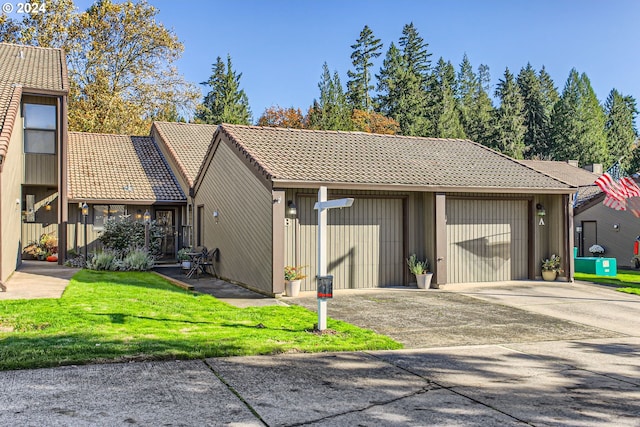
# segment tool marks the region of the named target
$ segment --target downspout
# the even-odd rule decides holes
[[[191,229],[190,234],[191,232],[190,239],[190,245],[192,248],[195,247],[195,189],[193,186],[189,188],[189,196],[191,199],[191,210],[190,214],[191,218],[190,219]]]
[[[2,280],[3,274],[3,265],[2,258],[3,252],[3,246],[1,242],[3,241],[2,236],[2,228],[0,225],[0,292],[6,291],[6,286]],[[2,162],[0,162],[0,190],[2,187]],[[3,218],[2,209],[3,205],[0,199],[0,218]],[[4,159],[1,160],[4,161]]]

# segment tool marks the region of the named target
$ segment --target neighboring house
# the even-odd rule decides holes
[[[11,275],[21,261],[22,249],[43,233],[57,235],[59,246],[66,246],[64,229],[68,218],[66,195],[67,177],[66,163],[67,113],[67,96],[69,88],[64,52],[59,49],[40,48],[0,43],[0,285]]]
[[[315,290],[317,212],[313,209],[319,187],[327,186],[329,198],[355,197],[353,207],[328,211],[328,273],[334,275],[335,289],[365,288],[408,284],[411,280],[404,260],[412,253],[430,260],[437,284],[532,279],[540,277],[540,260],[554,253],[562,255],[565,280],[572,280],[571,197],[576,188],[519,163],[482,145],[466,140],[438,139],[327,131],[314,131],[230,125],[219,126],[194,185],[194,204],[197,211],[197,238],[210,249],[219,248],[219,261],[215,267],[221,277],[266,294],[281,294],[284,286],[283,269],[285,265],[304,265],[309,276],[303,283],[303,290]],[[297,207],[295,215],[287,209],[293,204]]]
[[[175,260],[177,251],[182,245],[182,217],[186,201],[186,197],[171,169],[160,151],[153,138],[118,135],[69,132],[69,150],[68,162],[69,178],[68,195],[69,207],[68,248],[78,251],[84,247],[84,218],[81,211],[82,204],[87,203],[89,209],[86,221],[88,225],[87,240],[90,250],[95,247],[97,237],[102,230],[105,221],[112,218],[142,221],[145,211],[149,211],[151,217],[159,225],[162,232],[160,260]]]
[[[170,122],[154,122],[151,129],[151,136],[157,144],[177,178],[181,188],[185,195],[189,196],[198,172],[207,153],[217,126],[205,124],[193,124]],[[181,225],[182,245],[186,247],[190,246],[195,247],[203,243],[193,239],[193,225],[203,221],[197,222],[194,216],[193,201],[192,197],[187,197],[187,203],[181,214],[182,221]]]

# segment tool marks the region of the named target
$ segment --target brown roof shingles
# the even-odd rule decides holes
[[[68,165],[69,173],[69,200],[106,200],[140,202],[184,202],[186,198],[157,146],[151,137],[142,137],[119,135],[70,132]]]
[[[15,105],[19,105],[21,92],[16,88],[21,87],[22,92],[32,91],[36,93],[43,91],[57,93],[68,93],[68,80],[64,52],[60,49],[54,49],[26,46],[4,43],[0,43],[0,157],[4,156],[8,147],[10,132],[13,127],[16,116]]]
[[[534,160],[521,160],[520,162],[525,165],[573,186],[587,186],[594,185],[595,181],[600,175],[587,170],[570,164],[566,162],[556,161]]]
[[[357,132],[316,131],[222,124],[220,129],[250,161],[254,161],[271,180],[279,181],[421,186],[426,187],[454,188],[546,190],[552,189],[570,193],[571,186],[524,166],[516,161],[477,143],[467,140],[426,138],[372,134]]]
[[[210,144],[218,126],[205,124],[192,124],[172,122],[154,122],[153,127],[157,132],[173,158],[181,174],[190,187],[192,187],[201,165],[206,156]]]

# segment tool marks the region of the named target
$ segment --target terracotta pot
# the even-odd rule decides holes
[[[542,270],[542,276],[543,280],[548,281],[555,281],[557,277],[557,272],[553,270]]]

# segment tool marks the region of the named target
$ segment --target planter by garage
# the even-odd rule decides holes
[[[419,274],[415,275],[417,283],[417,287],[420,289],[429,289],[431,285],[431,281],[432,279],[433,273],[426,273],[424,274]]]
[[[294,297],[298,296],[300,290],[301,282],[303,280],[292,280],[288,281],[285,281],[285,290],[286,296],[290,297]]]
[[[542,270],[542,276],[543,280],[548,281],[555,281],[557,277],[557,272],[553,270]]]

